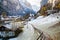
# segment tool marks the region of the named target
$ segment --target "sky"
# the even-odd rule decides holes
[[[27,0],[31,5],[33,10],[37,12],[41,7],[42,4],[42,6],[47,3],[48,0]]]
[[[27,0],[32,6],[32,7],[34,11],[38,11],[39,10],[41,5],[40,4],[41,0]]]

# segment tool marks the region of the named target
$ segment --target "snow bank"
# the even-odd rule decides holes
[[[43,31],[46,29],[56,24],[57,23],[59,22],[59,19],[57,17],[54,17],[54,15],[53,14],[46,17],[44,18],[43,17],[40,19],[40,18],[38,18],[32,21],[28,22],[30,24],[34,25],[37,28]],[[55,16],[56,16],[56,15]],[[44,30],[43,29],[44,29]]]
[[[52,14],[46,17],[40,17],[42,18],[39,17],[36,19],[32,21],[28,22],[33,28],[34,25],[34,27],[41,31],[46,35],[44,36],[51,38],[49,39],[58,40],[56,39],[60,40],[59,36],[60,38],[60,25],[59,21],[60,23],[60,18],[59,14]],[[28,26],[29,26],[29,25],[28,24]],[[33,25],[33,26],[32,26],[32,25]]]

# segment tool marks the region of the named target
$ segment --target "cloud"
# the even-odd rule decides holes
[[[36,11],[38,11],[39,10],[41,5],[40,4],[41,0],[27,0],[31,5],[33,10]]]

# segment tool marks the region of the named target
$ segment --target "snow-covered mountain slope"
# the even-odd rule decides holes
[[[33,14],[38,11],[41,7],[42,5],[46,4],[48,0],[2,0],[0,1],[2,6],[1,7],[6,10],[9,14],[7,15],[19,15],[22,14],[20,15],[28,13],[33,13]]]
[[[34,12],[30,4],[31,3],[29,3],[25,0],[26,1],[20,0],[2,0],[1,3],[1,7],[7,11],[8,13],[8,15],[23,15],[27,13],[34,13]]]

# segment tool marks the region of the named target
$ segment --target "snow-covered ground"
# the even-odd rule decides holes
[[[19,34],[19,36],[17,38],[14,38],[9,40],[36,40],[38,37],[39,36],[39,33],[33,28],[33,26],[37,29],[43,32],[44,34],[46,33],[49,34],[50,36],[52,36],[53,39],[55,36],[53,34],[58,33],[60,29],[60,25],[58,25],[59,22],[60,22],[60,14],[56,13],[55,14],[51,14],[52,15],[46,16],[47,17],[40,16],[36,18],[35,20],[31,21],[28,22],[28,24],[25,25],[24,27],[24,29],[23,29],[24,31],[21,34]],[[52,28],[53,25],[55,28]],[[56,26],[55,24],[57,24]],[[32,26],[32,25],[34,25]],[[57,18],[58,17],[58,18]],[[32,24],[32,25],[31,25]],[[55,26],[54,25],[55,25]],[[53,35],[53,36],[52,35]],[[57,35],[56,35],[57,36]]]
[[[60,25],[59,21],[60,23],[60,13],[54,13],[56,14],[52,14],[48,16],[44,17],[40,16],[36,19],[32,21],[28,22],[33,28],[34,27],[39,30],[43,32],[43,33],[49,35],[52,39],[53,37],[53,40],[57,40],[58,39],[59,40],[60,34],[59,36],[60,27],[59,23]],[[34,26],[32,26],[32,25],[33,25]],[[46,36],[46,35],[45,34],[45,36]],[[55,38],[56,36],[56,39]]]
[[[26,24],[23,30],[25,30],[21,33],[20,33],[18,37],[11,39],[9,40],[33,40],[32,37],[34,33],[34,30],[32,26],[28,26]]]
[[[46,17],[41,17],[41,20],[40,17],[34,20],[29,22],[29,24],[32,24],[37,28],[41,30],[45,29],[46,26],[47,28],[54,25],[60,21],[60,15],[60,14],[59,14],[55,13],[57,14],[52,14]],[[59,18],[57,18],[58,16]],[[39,28],[39,26],[40,26],[40,27]]]

